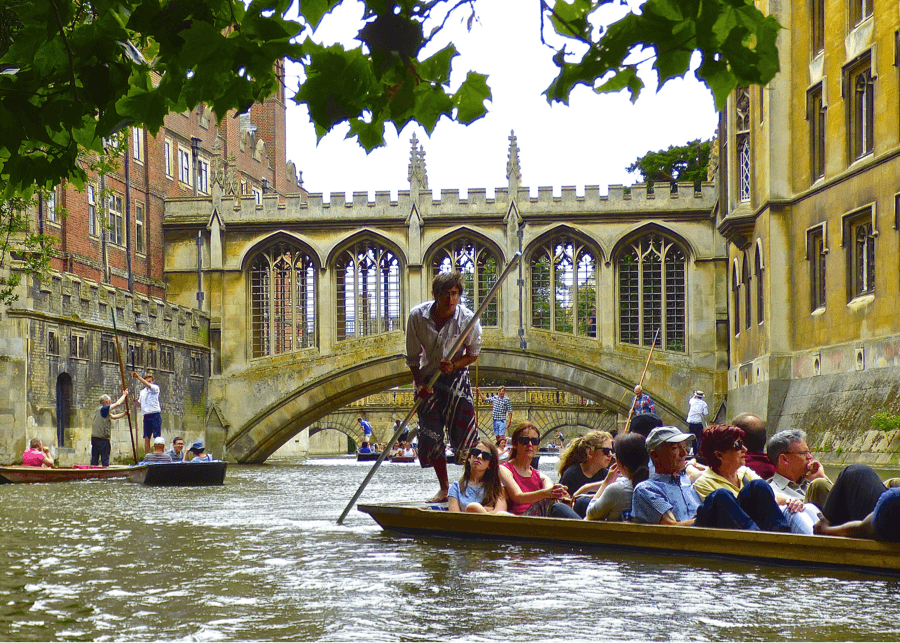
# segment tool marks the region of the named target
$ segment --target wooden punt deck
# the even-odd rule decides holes
[[[101,479],[125,478],[132,467],[115,465],[110,467],[100,468],[52,468],[17,466],[6,466],[0,467],[0,484],[7,483],[37,483],[60,482]]]
[[[594,522],[552,518],[481,515],[449,512],[431,509],[421,503],[359,504],[358,510],[369,515],[386,530],[406,536],[566,545],[602,549],[627,550],[755,561],[769,564],[844,569],[874,570],[893,576],[900,575],[900,545],[876,541],[833,537],[704,528],[651,525],[616,522]]]

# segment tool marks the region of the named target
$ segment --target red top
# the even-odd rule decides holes
[[[42,467],[45,457],[45,453],[38,449],[35,450],[29,449],[23,453],[23,466]]]
[[[767,454],[759,452],[748,452],[745,455],[745,460],[746,466],[757,474],[764,480],[770,479],[775,473],[775,467]]]
[[[543,488],[541,480],[540,473],[536,468],[532,467],[532,472],[530,477],[524,477],[518,473],[512,462],[506,462],[502,466],[506,468],[511,472],[514,479],[523,493],[538,491]],[[511,498],[508,498],[507,510],[514,515],[524,515],[532,503],[514,503]]]

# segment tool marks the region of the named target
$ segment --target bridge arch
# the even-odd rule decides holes
[[[319,270],[323,266],[321,256],[317,250],[301,237],[284,230],[279,230],[261,238],[244,250],[240,258],[239,265],[242,272],[249,270],[250,263],[255,259],[257,255],[280,243],[296,247],[310,256]]]
[[[647,222],[635,226],[622,235],[614,244],[609,256],[612,262],[616,262],[625,248],[639,239],[652,234],[658,234],[663,236],[681,246],[691,259],[695,259],[699,256],[697,250],[693,243],[670,227],[654,222]]]
[[[362,242],[370,241],[378,244],[382,244],[399,258],[403,267],[409,265],[409,259],[405,250],[394,240],[385,235],[370,229],[363,229],[339,240],[331,249],[327,255],[324,267],[330,270],[334,270],[337,261],[341,254],[347,251]]]
[[[596,254],[595,261],[598,267],[603,261],[606,253],[600,241],[587,232],[569,224],[559,224],[547,230],[531,241],[523,251],[523,259],[526,263],[530,263],[535,253],[556,239],[562,237],[569,237],[580,242],[588,247]]]

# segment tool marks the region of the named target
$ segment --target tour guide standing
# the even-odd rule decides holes
[[[161,437],[161,409],[159,401],[160,387],[154,383],[154,376],[148,372],[143,378],[134,370],[131,374],[138,379],[144,386],[140,393],[137,402],[143,414],[143,431],[145,454],[151,453],[151,438]]]
[[[487,397],[476,386],[475,390],[483,401],[492,403],[492,412],[493,428],[495,436],[505,435],[507,427],[511,425],[512,419],[512,411],[511,402],[509,398],[505,396],[505,387],[501,386],[498,390],[498,394]]]
[[[102,463],[102,467],[108,467],[111,450],[111,421],[125,416],[126,412],[112,413],[113,409],[120,407],[127,398],[129,392],[126,388],[121,397],[113,404],[109,395],[102,395],[100,399],[101,405],[95,413],[92,424],[91,441],[91,465],[96,466]]]
[[[417,394],[427,397],[418,408],[418,456],[422,467],[434,467],[441,490],[427,502],[446,502],[449,487],[444,436],[445,426],[449,434],[450,444],[457,461],[463,460],[477,437],[474,408],[467,367],[477,360],[482,341],[480,321],[474,324],[458,354],[446,356],[475,313],[459,303],[463,290],[462,274],[454,272],[435,275],[432,285],[434,300],[420,304],[411,310],[407,324],[406,349],[407,363],[413,375]],[[429,380],[439,370],[441,374],[435,383],[433,390],[425,388]]]

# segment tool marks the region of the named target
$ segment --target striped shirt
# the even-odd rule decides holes
[[[509,397],[505,396],[501,398],[499,395],[492,395],[485,400],[492,403],[492,419],[497,420],[506,421],[508,414],[512,413],[511,401]]]

